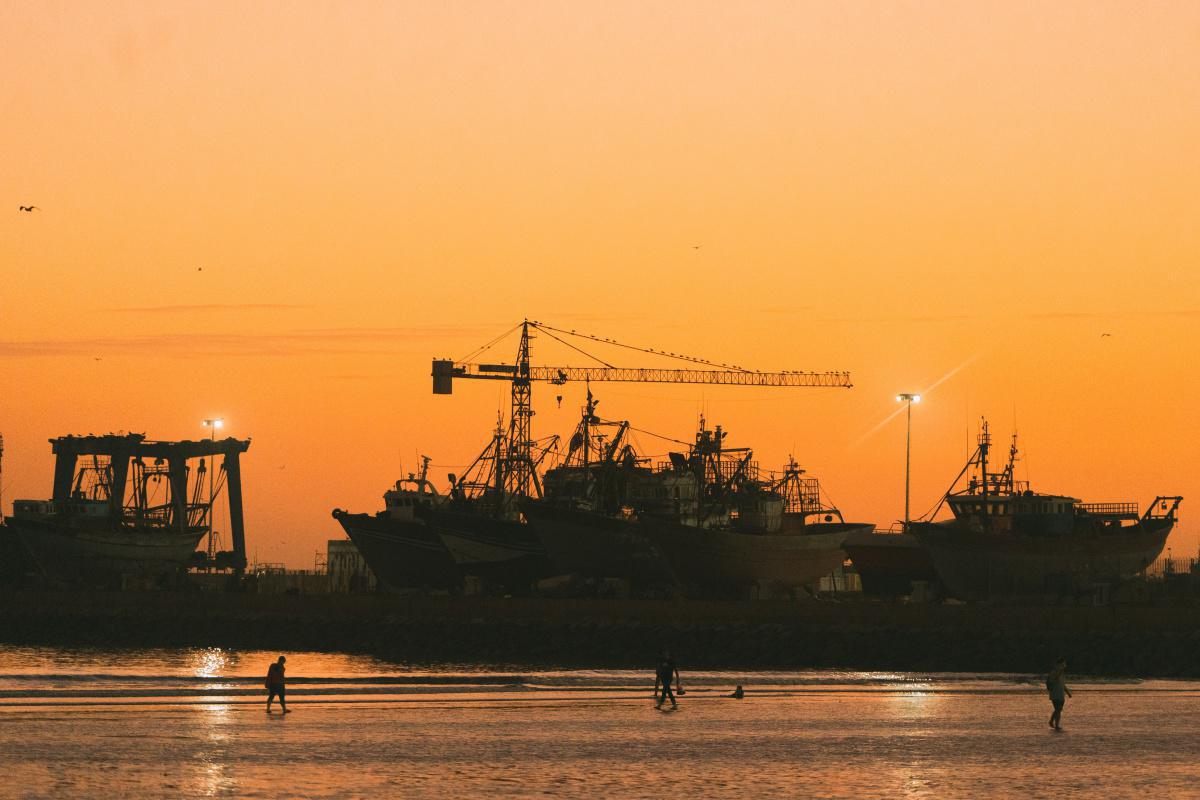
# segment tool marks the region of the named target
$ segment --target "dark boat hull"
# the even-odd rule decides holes
[[[515,591],[527,591],[532,583],[551,574],[551,563],[540,541],[529,525],[519,522],[452,510],[435,509],[418,512],[420,518],[435,530],[463,576],[477,576],[486,583]]]
[[[449,589],[462,587],[461,574],[435,528],[421,520],[397,520],[385,515],[357,514],[335,511],[334,515],[378,579],[392,588],[430,588]]]
[[[847,523],[819,523],[807,526],[805,532],[763,534],[698,528],[660,520],[628,520],[591,513],[531,504],[525,513],[557,566],[564,571],[596,577],[619,577],[629,579],[638,587],[667,584],[683,587],[693,596],[721,596],[752,586],[771,584],[791,588],[810,584],[831,573],[846,559],[840,546],[847,535],[856,530],[870,530],[872,525]]]
[[[560,508],[532,501],[523,509],[530,525],[558,572],[596,578],[619,578],[628,580],[639,589],[674,585],[678,582],[660,550],[641,532],[636,524],[589,512]]]
[[[0,524],[0,583],[20,583],[30,576],[38,574],[40,570],[17,533],[13,526]]]
[[[860,578],[864,594],[879,597],[897,597],[912,593],[914,582],[933,583],[937,581],[937,575],[928,552],[912,534],[897,533],[893,534],[866,531],[849,535],[843,543],[843,549],[850,558]]]
[[[152,579],[177,574],[186,569],[205,530],[199,527],[183,531],[105,525],[79,526],[41,519],[11,518],[7,522],[14,530],[37,566],[50,580],[86,584],[109,583],[127,578]]]
[[[722,529],[706,529],[690,527],[675,523],[647,521],[643,523],[647,537],[657,545],[682,583],[692,591],[701,593],[724,592],[748,586],[775,585],[789,589],[812,584],[834,572],[846,560],[841,544],[851,532],[872,529],[873,525],[850,523],[816,523],[805,526],[804,532],[753,533]]]
[[[1087,592],[1097,583],[1117,583],[1141,572],[1160,555],[1174,523],[1173,518],[1143,520],[1135,525],[1119,528],[1087,526],[1062,536],[1037,536],[974,530],[955,521],[913,524],[912,531],[929,553],[939,578],[949,595],[964,600],[980,600],[992,597],[1022,595],[1063,595]]]

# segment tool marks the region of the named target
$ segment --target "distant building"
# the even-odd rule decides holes
[[[348,539],[327,541],[327,567],[329,578],[329,591],[333,593],[356,593],[377,591],[377,578],[367,565],[354,543]]]

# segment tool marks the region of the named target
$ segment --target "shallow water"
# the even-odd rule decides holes
[[[0,647],[0,797],[114,797],[605,796],[609,797],[748,796],[883,797],[1200,796],[1200,767],[1196,766],[1200,705],[1200,682],[1074,680],[1061,734],[1046,726],[1050,708],[1037,677],[1005,675],[930,675],[840,672],[689,673],[678,712],[654,710],[648,673],[619,671],[537,671],[470,665],[412,667],[363,657],[308,653],[288,654],[290,715],[263,713],[262,677],[275,654],[208,650],[116,652]],[[746,700],[724,698],[736,682],[747,686]]]

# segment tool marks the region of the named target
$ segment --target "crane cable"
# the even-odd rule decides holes
[[[518,323],[497,337],[460,359],[457,363],[469,363],[471,359],[476,358],[521,327],[522,323]]]
[[[689,362],[749,373],[753,371],[738,366],[694,357],[626,344],[614,340],[583,333],[556,328],[537,321],[531,321],[530,325],[545,332],[552,331],[566,335],[574,336],[639,352],[647,353]]]

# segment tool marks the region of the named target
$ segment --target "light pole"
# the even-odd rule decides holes
[[[911,408],[914,403],[919,403],[921,399],[920,394],[906,393],[896,395],[897,402],[906,402],[906,460],[905,483],[905,497],[904,530],[907,534],[910,521],[910,476],[911,454]]]
[[[203,425],[210,428],[210,441],[214,446],[210,448],[210,453],[207,464],[209,484],[207,517],[209,530],[208,538],[207,557],[208,561],[207,570],[212,571],[215,555],[215,543],[213,526],[214,516],[214,472],[213,468],[215,448],[215,432],[223,426],[223,418],[203,419]]]

